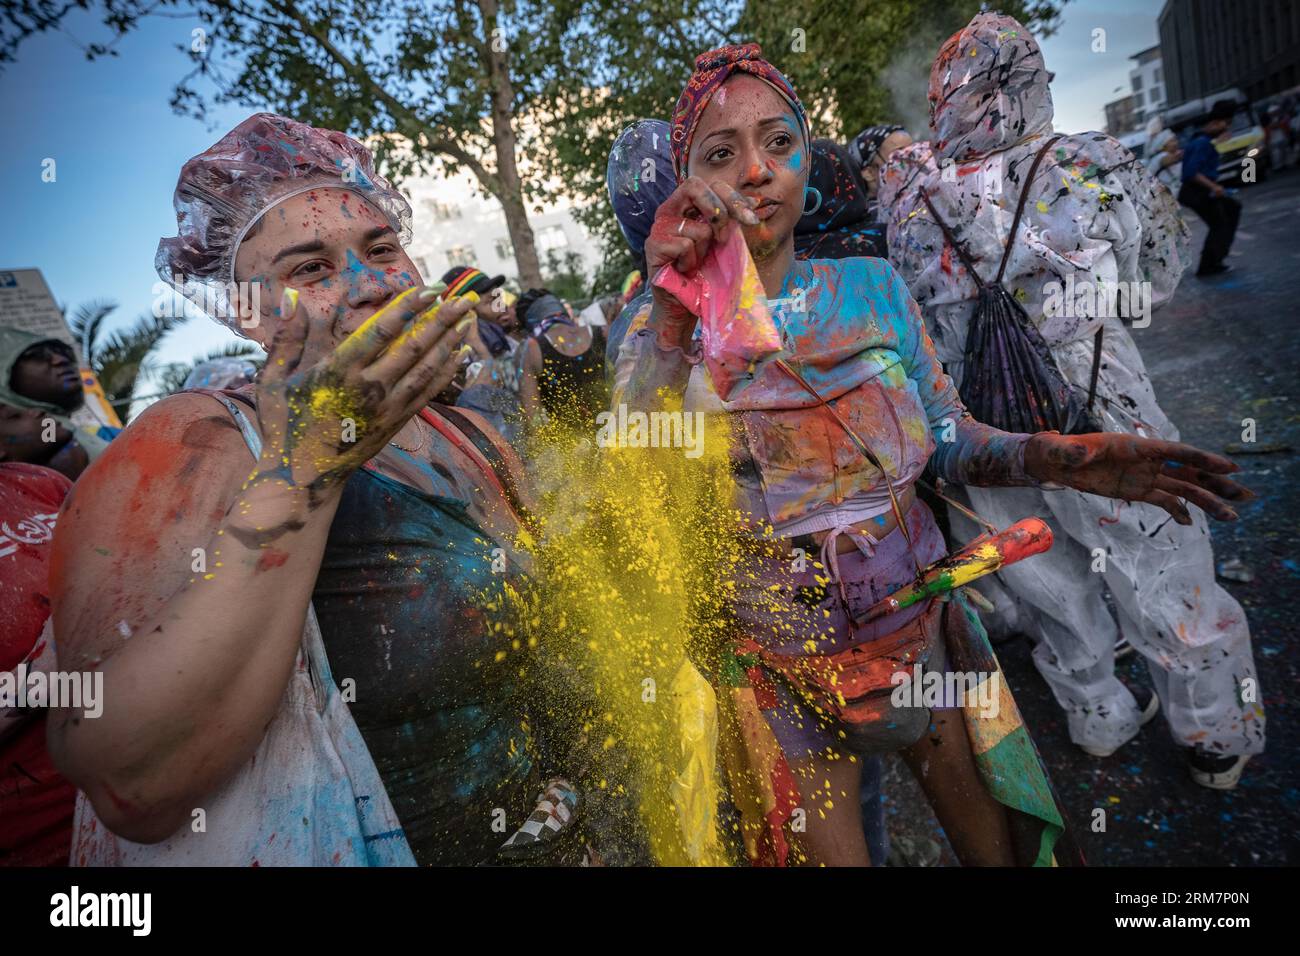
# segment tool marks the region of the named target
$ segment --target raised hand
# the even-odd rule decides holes
[[[720,237],[722,229],[733,219],[745,225],[757,225],[759,221],[753,210],[755,201],[739,193],[733,186],[721,181],[708,184],[698,177],[689,177],[661,204],[645,246],[649,284],[661,268],[670,264],[680,272],[689,273],[698,267],[714,241]],[[673,344],[688,344],[696,319],[671,293],[651,284],[656,310],[660,315],[661,334]]]
[[[1054,433],[1039,433],[1025,447],[1025,471],[1041,480],[1059,483],[1078,490],[1129,501],[1142,501],[1165,509],[1180,525],[1193,523],[1185,502],[1196,504],[1208,514],[1220,520],[1236,520],[1237,512],[1225,502],[1244,502],[1255,498],[1251,490],[1224,476],[1240,470],[1231,460],[1182,443],[1148,439],[1121,433],[1102,433],[1064,436]]]
[[[286,290],[281,312],[284,322],[269,350],[266,364],[256,386],[258,422],[262,440],[262,455],[245,491],[272,488],[274,497],[291,496],[297,508],[314,509],[354,471],[374,456],[415,413],[450,382],[458,370],[462,343],[472,320],[473,296],[438,304],[435,290],[417,286],[396,297],[335,348],[331,348],[331,317],[312,319],[300,311],[294,290]]]

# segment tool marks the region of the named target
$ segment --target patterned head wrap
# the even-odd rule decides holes
[[[695,70],[677,102],[672,119],[672,143],[673,165],[679,182],[685,179],[688,158],[698,124],[714,94],[734,73],[743,72],[767,82],[786,100],[797,117],[807,147],[811,141],[807,115],[793,87],[785,76],[762,57],[762,51],[758,44],[751,43],[739,46],[725,46],[697,56]]]
[[[882,124],[865,128],[852,142],[848,148],[849,154],[857,165],[859,171],[864,169],[873,162],[885,140],[895,132],[905,132],[905,128],[899,125],[891,124]]]
[[[1053,110],[1048,74],[1037,42],[1019,22],[1002,14],[980,13],[942,45],[930,72],[929,97],[935,156],[963,163],[1008,148],[1052,128]]]

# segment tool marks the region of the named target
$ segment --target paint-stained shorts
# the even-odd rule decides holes
[[[893,665],[883,671],[911,670],[917,663],[931,670],[946,666],[941,627],[929,639],[909,642],[890,641],[891,636],[916,621],[930,606],[927,601],[852,630],[850,619],[914,579],[916,567],[905,537],[896,529],[876,544],[872,558],[856,551],[837,556],[847,601],[835,582],[827,580],[828,569],[816,567],[811,555],[801,571],[793,560],[768,554],[754,556],[755,578],[739,588],[735,614],[739,626],[763,649],[788,657],[810,652],[827,655],[865,644]],[[887,680],[880,686],[882,719],[851,729],[819,713],[783,677],[771,673],[778,706],[764,712],[787,758],[792,761],[830,751],[864,754],[894,752],[916,742],[930,724],[930,711],[923,707],[893,707],[889,697],[894,688]],[[927,505],[917,500],[906,517],[920,563],[925,566],[946,554],[946,545]]]

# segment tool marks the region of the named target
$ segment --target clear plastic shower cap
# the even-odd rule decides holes
[[[239,245],[262,215],[279,202],[306,191],[327,187],[346,188],[361,195],[385,215],[404,246],[411,240],[411,207],[405,198],[375,171],[370,150],[342,132],[320,129],[272,113],[258,113],[245,120],[210,148],[184,163],[173,198],[178,224],[178,236],[160,239],[154,265],[161,279],[204,312],[242,334],[237,308],[234,268]]]

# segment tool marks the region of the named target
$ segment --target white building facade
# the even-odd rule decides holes
[[[1138,129],[1142,128],[1148,120],[1162,112],[1166,104],[1166,86],[1162,68],[1161,50],[1160,46],[1153,46],[1137,53],[1131,59],[1135,61],[1135,65],[1130,71],[1130,84],[1135,101],[1134,108],[1134,118]]]
[[[448,176],[425,175],[404,179],[399,186],[413,207],[413,240],[408,250],[426,282],[435,282],[452,266],[472,265],[490,276],[505,275],[512,286],[518,289],[518,271],[504,213],[499,202],[477,190],[472,174],[463,172]],[[562,262],[570,252],[581,257],[583,274],[590,276],[600,264],[601,253],[597,244],[571,214],[571,206],[563,201],[543,208],[541,212],[528,212],[543,275],[548,274],[548,254],[553,253]]]

